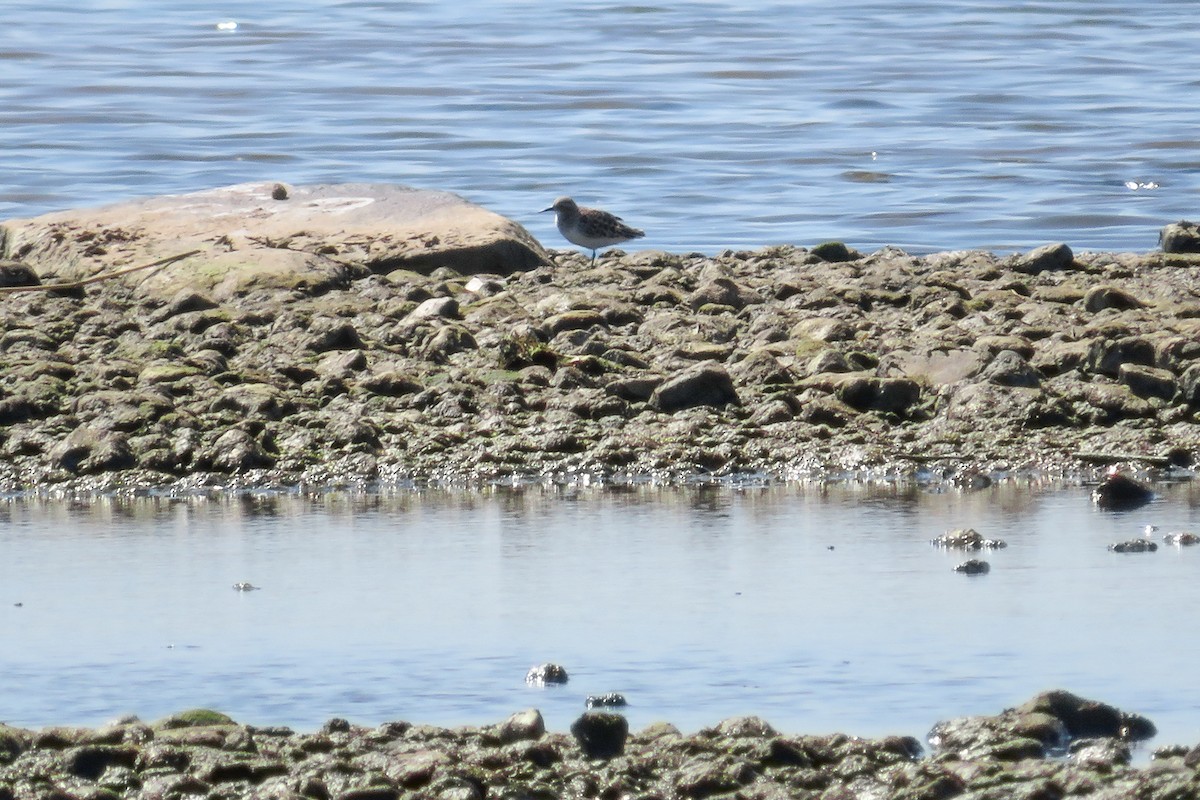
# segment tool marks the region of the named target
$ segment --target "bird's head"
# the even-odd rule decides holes
[[[556,199],[552,205],[544,209],[540,213],[544,213],[550,211],[554,211],[557,213],[568,213],[578,210],[578,205],[569,197],[563,196]]]

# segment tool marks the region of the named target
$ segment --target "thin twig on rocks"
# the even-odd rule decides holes
[[[1102,465],[1106,465],[1130,462],[1141,462],[1157,467],[1166,467],[1171,465],[1171,457],[1167,455],[1160,456],[1136,453],[1109,453],[1081,452],[1074,453],[1075,458],[1082,462]]]
[[[123,276],[137,271],[155,268],[199,254],[203,250],[195,249],[184,253],[178,254],[150,263],[101,274],[76,281],[52,284],[42,284],[30,286],[20,286],[0,287],[0,294],[7,294],[30,291],[57,291],[78,289],[86,285]]]

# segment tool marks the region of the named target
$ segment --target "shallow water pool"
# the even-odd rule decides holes
[[[997,712],[1048,688],[1064,688],[1150,717],[1161,730],[1153,745],[1200,741],[1200,698],[1192,678],[1200,647],[1190,628],[1190,611],[1200,600],[1200,549],[1163,546],[1149,554],[1112,554],[1108,543],[1141,536],[1147,523],[1165,532],[1200,528],[1193,484],[1156,485],[1160,498],[1137,512],[1103,513],[1092,506],[1085,486],[1011,480],[976,493],[912,483],[692,487],[532,487],[453,492],[404,489],[378,493],[277,493],[75,501],[26,497],[0,501],[0,719],[19,726],[96,725],[130,712],[149,720],[198,705],[219,709],[244,722],[312,730],[335,715],[365,725],[400,719],[446,725],[491,723],[523,708],[539,707],[553,730],[566,730],[591,693],[622,692],[633,729],[664,719],[689,732],[738,714],[758,714],[786,733],[925,734],[933,723],[952,716]],[[951,568],[971,555],[935,549],[928,540],[957,527],[972,527],[1009,545],[980,555],[992,565],[988,575],[968,577]],[[567,667],[569,684],[538,689],[523,683],[527,668],[549,660]],[[242,580],[261,588],[242,593],[232,587]]]

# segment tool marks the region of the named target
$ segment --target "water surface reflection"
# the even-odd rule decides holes
[[[1167,742],[1200,739],[1200,704],[1189,676],[1200,650],[1168,611],[1200,602],[1200,549],[1165,548],[1143,556],[1110,554],[1107,543],[1135,537],[1151,521],[1163,531],[1197,529],[1197,489],[1190,483],[1158,486],[1159,500],[1135,513],[1095,511],[1083,486],[1014,480],[975,493],[908,483],[745,486],[498,487],[478,492],[402,489],[376,493],[261,493],[75,501],[26,496],[0,500],[0,619],[5,639],[0,707],[12,725],[98,724],[127,711],[150,719],[193,706],[214,706],[246,721],[313,729],[333,715],[368,724],[397,719],[445,724],[486,723],[535,705],[559,731],[581,712],[586,694],[626,693],[633,727],[664,719],[690,731],[736,714],[759,714],[784,731],[922,735],[936,720],[960,714],[995,712],[1046,688],[1063,687],[1152,717]],[[1010,546],[984,555],[994,567],[989,575],[969,579],[951,570],[965,555],[933,549],[928,540],[949,529],[970,526]],[[566,687],[533,690],[522,683],[528,666],[548,660],[565,664],[573,677]],[[245,579],[262,590],[236,593],[231,585]]]

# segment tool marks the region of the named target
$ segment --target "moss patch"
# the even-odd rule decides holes
[[[236,725],[235,721],[230,717],[222,713],[209,709],[199,708],[181,712],[163,719],[156,723],[154,727],[167,729],[221,725]]]

